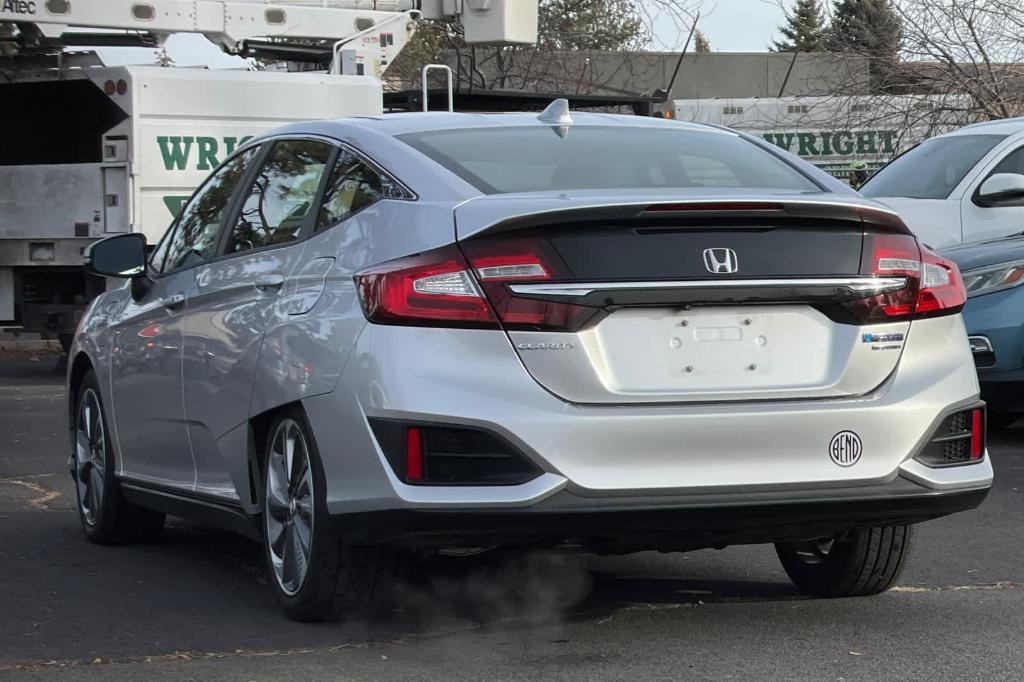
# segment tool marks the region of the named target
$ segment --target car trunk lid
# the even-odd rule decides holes
[[[538,323],[506,325],[507,334],[526,368],[543,387],[566,400],[579,403],[662,403],[839,397],[864,394],[879,386],[897,365],[910,322],[892,320],[865,326],[850,309],[869,297],[906,288],[907,279],[863,274],[865,233],[907,233],[896,215],[860,199],[825,201],[808,197],[734,196],[723,199],[612,198],[504,196],[471,201],[455,211],[460,243],[490,301],[501,310],[542,310],[547,317],[499,317]],[[539,282],[525,269],[521,280],[488,281],[488,253],[538,253],[549,271]]]

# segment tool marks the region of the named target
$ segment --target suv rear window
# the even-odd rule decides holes
[[[822,190],[807,177],[771,153],[734,134],[715,130],[701,131],[665,127],[571,126],[563,138],[549,126],[527,126],[519,127],[493,127],[417,132],[398,137],[487,194],[559,190],[658,188],[764,188],[802,192]]]
[[[946,199],[967,174],[994,146],[1006,137],[1001,135],[958,135],[927,140],[898,157],[875,174],[859,191],[867,197],[901,197],[919,199]]]

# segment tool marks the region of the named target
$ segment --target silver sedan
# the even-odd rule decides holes
[[[985,446],[985,413],[960,313],[965,291],[956,266],[921,247],[897,215],[763,141],[724,129],[655,119],[572,113],[559,102],[541,115],[408,114],[295,125],[245,144],[208,178],[153,250],[135,233],[94,243],[86,255],[91,271],[126,281],[93,301],[79,328],[68,368],[71,458],[83,528],[93,542],[112,543],[154,537],[170,513],[224,526],[263,541],[272,586],[290,618],[330,620],[368,607],[396,549],[463,551],[512,545],[573,546],[596,552],[683,551],[741,543],[775,543],[783,565],[800,590],[820,596],[871,595],[892,586],[906,555],[911,524],[979,505],[993,481]]]

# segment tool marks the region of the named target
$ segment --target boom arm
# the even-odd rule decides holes
[[[201,33],[229,53],[238,53],[246,40],[269,38],[285,42],[292,40],[321,40],[338,41],[352,38],[357,53],[369,52],[385,66],[394,59],[412,36],[415,29],[412,17],[438,18],[462,15],[468,42],[530,43],[536,41],[538,0],[280,0],[273,2],[266,0],[0,0],[0,24],[33,25],[43,37],[58,44],[69,29],[119,30],[145,33],[155,37],[157,43],[174,33]]]

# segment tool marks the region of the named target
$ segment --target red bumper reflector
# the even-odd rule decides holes
[[[983,456],[984,448],[984,436],[983,415],[981,409],[974,409],[972,413],[971,437],[970,450],[970,460],[978,460]]]
[[[407,429],[406,440],[406,463],[405,472],[407,481],[422,481],[424,476],[423,463],[423,455],[422,436],[421,429],[416,427],[411,427]]]

